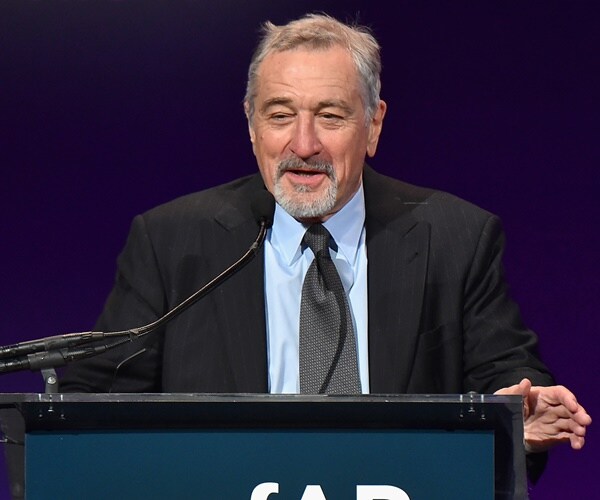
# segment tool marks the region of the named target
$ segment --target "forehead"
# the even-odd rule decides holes
[[[341,47],[337,46],[328,49],[312,50],[301,48],[273,53],[267,56],[261,64],[258,73],[258,80],[257,97],[261,100],[279,94],[298,98],[324,94],[335,94],[339,97],[348,98],[358,93],[359,84],[357,72],[353,61],[348,51]]]

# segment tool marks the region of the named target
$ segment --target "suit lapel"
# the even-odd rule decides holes
[[[236,273],[222,289],[217,302],[218,310],[214,316],[223,322],[221,332],[227,336],[226,343],[228,353],[229,367],[233,374],[236,392],[266,392],[268,388],[267,379],[267,363],[266,330],[264,294],[264,252],[262,248],[246,266]],[[231,199],[232,203],[224,206],[216,216],[216,221],[228,231],[228,248],[224,248],[219,258],[224,263],[226,258],[232,263],[241,257],[248,249],[257,236],[259,227],[252,217],[250,207],[250,197],[255,190],[264,189],[259,175],[245,187],[239,196]]]
[[[421,313],[427,267],[430,231],[429,224],[418,220],[412,216],[412,211],[419,202],[402,193],[391,189],[386,181],[367,167],[364,176],[367,216],[366,223],[368,266],[369,346],[370,386],[372,393],[404,393],[408,385],[415,352]]]

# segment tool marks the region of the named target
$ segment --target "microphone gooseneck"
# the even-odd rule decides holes
[[[275,202],[273,196],[267,190],[262,190],[255,193],[251,203],[251,208],[256,221],[260,226],[259,232],[255,240],[246,252],[239,259],[193,294],[155,321],[147,325],[129,330],[118,332],[105,333],[107,337],[132,335],[135,336],[142,336],[155,330],[163,325],[184,311],[247,264],[256,254],[264,242],[268,228],[272,225],[275,208]]]
[[[33,370],[61,366],[73,361],[95,356],[153,332],[180,314],[246,265],[257,254],[265,239],[268,230],[273,222],[275,203],[273,196],[266,189],[255,193],[251,202],[252,213],[260,227],[257,237],[250,247],[239,259],[197,291],[155,321],[146,325],[128,330],[109,332],[87,332],[64,334],[2,347],[0,347],[0,359],[9,359],[6,361],[0,361],[0,374],[28,369]],[[114,342],[90,347],[74,348],[102,340],[120,338]]]

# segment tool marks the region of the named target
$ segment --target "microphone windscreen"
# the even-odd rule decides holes
[[[273,221],[275,209],[275,201],[273,195],[265,189],[264,190],[260,190],[254,193],[251,203],[251,209],[256,220],[259,224],[264,223],[267,228],[271,227]]]

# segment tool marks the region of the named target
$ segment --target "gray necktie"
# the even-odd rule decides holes
[[[306,274],[302,290],[300,314],[300,337],[299,348],[300,370],[300,392],[306,394],[361,394],[356,349],[356,344],[348,302],[340,277],[330,255],[329,246],[331,235],[320,223],[308,227],[303,240],[313,252],[315,257]]]

